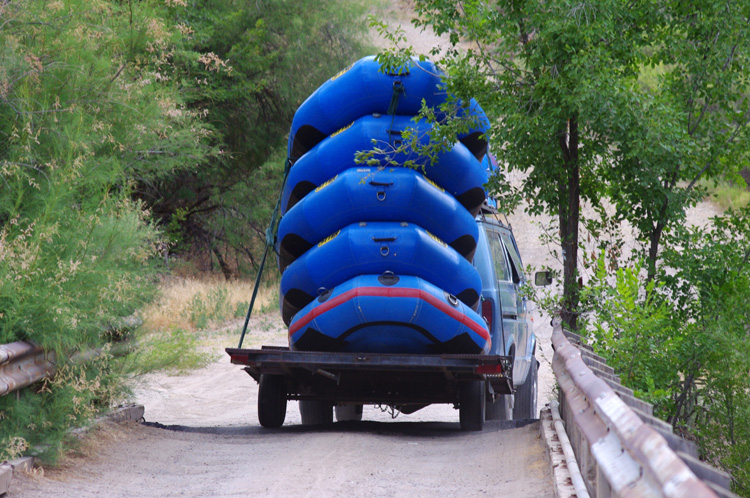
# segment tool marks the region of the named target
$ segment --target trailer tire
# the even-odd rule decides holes
[[[359,404],[354,405],[337,405],[335,408],[335,412],[336,420],[339,422],[355,421],[356,422],[361,421],[363,417],[363,405]]]
[[[518,387],[515,394],[514,413],[514,419],[518,420],[531,419],[535,419],[539,418],[538,413],[537,401],[538,393],[538,374],[539,362],[533,355],[529,371],[524,383]]]
[[[494,402],[488,399],[485,406],[485,420],[513,420],[513,395],[509,394],[499,395]]]
[[[461,429],[465,431],[482,431],[485,419],[485,410],[486,388],[484,380],[465,381],[461,384],[459,396],[459,413]]]
[[[310,426],[317,425],[328,425],[333,423],[333,405],[331,402],[315,400],[299,400],[299,407],[302,425]]]
[[[258,398],[258,417],[260,425],[266,428],[277,428],[282,425],[285,419],[287,403],[285,380],[283,376],[277,375],[261,374]]]

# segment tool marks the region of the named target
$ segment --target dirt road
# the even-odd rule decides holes
[[[136,401],[145,405],[147,425],[129,425],[105,428],[81,450],[86,456],[70,458],[61,469],[49,470],[42,476],[25,477],[14,481],[9,498],[25,497],[226,496],[396,496],[423,497],[488,495],[522,497],[552,496],[551,482],[537,423],[516,426],[511,422],[488,422],[483,433],[460,432],[457,411],[448,405],[434,405],[416,413],[396,418],[374,407],[366,407],[362,423],[337,423],[327,429],[313,429],[301,426],[297,404],[290,401],[284,427],[274,431],[260,428],[255,409],[257,384],[224,356],[205,368],[183,376],[153,374],[141,379],[136,387]],[[252,320],[247,346],[285,343],[283,322],[273,314]],[[235,343],[237,324],[226,334],[217,334],[213,348]]]
[[[277,430],[265,430],[256,425],[229,427],[180,428],[176,430],[138,425],[126,426],[110,432],[94,456],[82,459],[79,468],[48,473],[44,478],[25,478],[14,483],[9,497],[107,497],[158,496],[162,497],[243,496],[397,496],[424,497],[485,495],[523,497],[551,496],[552,492],[536,423],[518,428],[505,428],[498,423],[490,423],[483,433],[462,433],[454,422],[365,422],[336,424],[328,430],[316,430],[290,425]],[[535,479],[522,479],[527,475],[534,475]]]

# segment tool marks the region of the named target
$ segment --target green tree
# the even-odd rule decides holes
[[[155,215],[163,223],[179,224],[181,237],[194,255],[207,254],[215,260],[227,279],[239,269],[241,260],[253,262],[263,244],[265,229],[284,170],[282,152],[295,109],[323,81],[362,55],[365,4],[359,1],[265,0],[254,2],[235,2],[205,0],[196,2],[172,2],[166,15],[184,34],[169,59],[173,63],[168,74],[186,100],[188,109],[201,115],[215,131],[212,142],[220,152],[202,167],[158,182],[140,182],[137,194],[152,207]]]
[[[734,174],[746,157],[750,100],[742,98],[746,94],[747,7],[742,4],[704,3],[695,7],[676,2],[661,5],[610,0],[595,3],[526,1],[422,0],[416,3],[416,24],[449,35],[452,46],[441,58],[447,89],[459,97],[474,96],[494,119],[491,138],[493,150],[509,171],[522,173],[521,187],[513,186],[502,173],[489,181],[505,210],[513,210],[525,199],[530,214],[547,213],[556,217],[563,271],[562,315],[568,326],[575,329],[580,285],[578,270],[581,223],[596,236],[609,221],[601,200],[611,199],[617,208],[614,221],[628,220],[637,228],[651,277],[656,272],[659,244],[667,226],[684,218],[685,209],[701,197],[696,180]],[[642,72],[654,64],[662,70],[656,89],[643,84]],[[581,202],[589,203],[598,215],[587,220],[581,213]]]
[[[503,209],[512,210],[523,200],[528,201],[528,211],[534,214],[548,213],[557,219],[563,269],[562,313],[566,324],[575,329],[579,296],[578,257],[582,199],[599,208],[605,189],[603,166],[613,157],[607,131],[615,124],[617,108],[636,78],[640,51],[647,42],[640,34],[644,28],[640,13],[616,1],[606,1],[591,5],[574,2],[527,2],[433,1],[417,2],[417,26],[430,26],[439,34],[449,34],[453,47],[441,58],[448,90],[459,96],[474,96],[494,119],[490,140],[493,151],[509,170],[523,172],[522,186],[515,188],[502,173],[491,178],[490,186],[499,196]]]
[[[740,180],[739,171],[748,165],[750,145],[750,81],[747,69],[750,59],[750,8],[742,3],[704,2],[696,3],[670,2],[647,13],[653,16],[655,32],[649,35],[649,47],[643,50],[645,63],[657,73],[656,84],[633,87],[618,116],[619,126],[610,129],[613,157],[610,168],[605,170],[609,185],[608,192],[617,207],[616,219],[629,221],[638,231],[647,250],[644,255],[648,263],[648,277],[652,280],[657,274],[660,246],[664,233],[684,220],[685,210],[706,195],[697,185],[702,178]]]

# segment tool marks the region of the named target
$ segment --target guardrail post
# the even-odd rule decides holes
[[[610,498],[612,495],[612,491],[608,481],[607,481],[606,477],[597,466],[596,469],[596,488],[597,494],[595,495],[599,498]]]

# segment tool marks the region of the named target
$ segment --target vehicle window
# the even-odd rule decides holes
[[[513,276],[513,281],[516,283],[520,283],[523,277],[521,259],[512,240],[509,235],[505,233],[501,233],[501,236],[508,255]]]
[[[494,265],[497,279],[504,281],[510,281],[511,277],[505,252],[499,237],[497,233],[488,231],[487,235]]]

